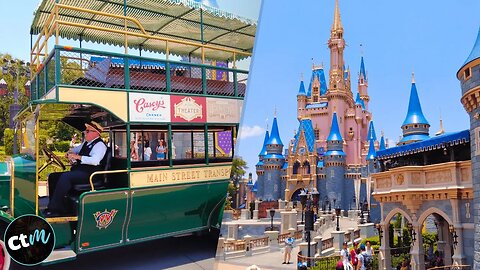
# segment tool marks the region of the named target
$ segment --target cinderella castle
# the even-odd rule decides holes
[[[351,84],[351,72],[346,66],[343,55],[345,47],[344,33],[337,0],[336,2],[333,23],[328,44],[330,51],[330,65],[327,82],[323,66],[313,66],[311,78],[307,87],[301,80],[297,96],[297,116],[299,123],[295,137],[285,146],[280,138],[277,119],[274,118],[271,132],[266,131],[263,147],[259,154],[259,161],[256,165],[257,181],[248,183],[257,198],[266,201],[274,201],[279,199],[291,201],[299,201],[298,195],[305,189],[311,191],[315,189],[320,193],[321,202],[343,209],[359,209],[360,203],[372,206],[376,204],[371,194],[369,175],[379,170],[381,165],[376,161],[376,151],[387,149],[383,134],[378,141],[369,107],[370,98],[368,94],[368,78],[363,57],[360,61],[360,67],[357,78],[357,94],[353,94]],[[429,124],[422,111],[414,79],[413,77],[407,114],[402,126],[403,136],[398,145],[404,145],[429,138]],[[372,209],[372,216],[378,217],[378,211]]]
[[[311,78],[307,87],[301,80],[297,96],[297,116],[299,123],[295,137],[286,145],[281,141],[276,117],[273,121],[271,132],[266,132],[263,147],[259,155],[259,161],[256,165],[257,180],[256,185],[256,197],[265,201],[284,199],[289,201],[298,200],[298,196],[303,189],[316,190],[320,193],[322,202],[328,201],[331,206],[346,209],[356,209],[365,199],[370,205],[370,198],[365,191],[369,188],[366,180],[369,173],[374,170],[375,149],[385,148],[383,137],[378,142],[372,119],[372,115],[368,108],[370,98],[368,94],[368,77],[362,56],[357,81],[358,94],[353,95],[351,84],[351,72],[346,66],[344,58],[345,41],[343,37],[344,33],[337,0],[335,7],[334,18],[328,45],[330,52],[330,65],[327,82],[324,66],[313,66]]]

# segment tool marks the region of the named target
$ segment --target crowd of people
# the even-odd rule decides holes
[[[348,243],[346,242],[343,243],[343,247],[340,253],[341,257],[340,261],[338,261],[336,268],[338,270],[372,270],[372,265],[374,253],[374,249],[371,246],[370,241],[366,241],[366,243],[359,246],[357,242],[353,242],[353,246],[349,251],[348,247]]]

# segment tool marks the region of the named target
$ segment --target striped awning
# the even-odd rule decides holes
[[[252,53],[256,29],[256,22],[191,0],[126,0],[126,7],[123,0],[58,0],[59,4],[115,15],[132,17],[139,21],[140,27],[132,21],[127,23],[127,30],[136,33],[142,33],[142,26],[147,35],[198,43],[248,53]],[[58,21],[70,23],[68,25],[59,23],[59,35],[63,38],[114,45],[123,46],[125,41],[125,36],[120,33],[109,33],[98,28],[107,28],[119,31],[125,30],[125,21],[121,19],[64,8],[60,8]],[[41,0],[35,13],[31,28],[31,34],[36,35],[43,31],[48,18],[55,6],[55,0]],[[128,47],[156,52],[166,52],[166,43],[155,39],[135,36],[128,36]],[[200,46],[169,43],[169,52],[175,55],[201,57],[201,51]],[[206,58],[212,60],[233,61],[233,53],[210,49],[206,49],[204,53]],[[248,57],[236,53],[236,60]],[[79,25],[86,25],[89,27],[83,27]]]

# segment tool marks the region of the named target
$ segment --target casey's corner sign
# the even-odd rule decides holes
[[[243,102],[242,100],[188,96],[141,93],[129,93],[129,113],[130,121],[135,122],[149,122],[153,123],[172,122],[192,122],[203,123],[208,122],[231,123],[238,123],[240,119]]]
[[[206,181],[222,180],[229,179],[231,170],[231,165],[226,166],[215,166],[195,168],[173,169],[153,171],[137,172],[131,172],[130,177],[130,186],[131,188],[155,186],[173,184],[179,184]]]

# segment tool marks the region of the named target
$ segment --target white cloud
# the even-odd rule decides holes
[[[250,137],[255,137],[263,135],[265,133],[265,129],[257,125],[256,125],[252,127],[246,126],[241,126],[239,133],[239,137],[240,139],[244,139]]]

